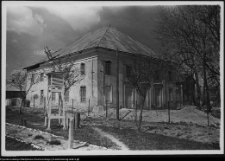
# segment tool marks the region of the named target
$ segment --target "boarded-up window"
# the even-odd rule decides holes
[[[81,86],[80,89],[80,94],[81,102],[86,102],[86,87],[85,86]]]
[[[56,99],[56,93],[54,92],[52,92],[52,101],[55,101]]]
[[[69,102],[69,90],[67,90],[64,97],[65,102]]]
[[[110,85],[111,86],[106,86],[106,99],[107,103],[112,103],[112,86]]]
[[[106,61],[105,64],[105,74],[107,75],[111,75],[111,61]]]
[[[80,67],[81,75],[85,75],[85,64],[83,63],[82,62]]]
[[[132,67],[130,65],[126,65],[126,77],[129,78],[131,77]]]

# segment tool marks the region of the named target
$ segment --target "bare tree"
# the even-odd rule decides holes
[[[220,33],[220,6],[177,6],[174,8],[163,8],[163,9],[160,15],[160,19],[158,23],[158,28],[156,32],[160,41],[162,44],[164,49],[168,50],[166,55],[173,55],[177,59],[176,61],[188,67],[188,70],[192,72],[195,77],[197,88],[199,102],[201,97],[201,91],[200,82],[199,78],[203,78],[204,82],[203,87],[203,102],[206,102],[207,110],[207,114],[209,114],[211,110],[210,99],[210,82],[218,82],[217,88],[219,85],[219,55]]]
[[[39,81],[39,79],[33,74],[28,74],[27,71],[23,70],[16,70],[10,75],[9,79],[6,80],[6,84],[11,86],[20,91],[21,91],[22,96],[22,100],[20,108],[19,113],[22,114],[22,108],[25,102],[27,94],[28,94],[33,85],[38,83]]]
[[[142,58],[140,57],[142,56],[133,58],[133,63],[132,70],[130,75],[127,79],[128,83],[134,88],[141,98],[141,103],[139,117],[136,123],[138,131],[141,131],[142,119],[143,110],[147,93],[147,89],[148,91],[155,80],[156,80],[161,73],[165,71],[165,63],[163,60],[157,59],[152,60],[151,58]]]

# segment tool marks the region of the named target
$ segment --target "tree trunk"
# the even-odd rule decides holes
[[[200,104],[201,100],[201,89],[199,83],[199,79],[198,74],[195,68],[195,72],[194,72],[196,80],[197,94],[197,99],[196,104],[199,108],[201,111],[201,102]]]
[[[22,114],[22,110],[24,102],[25,102],[23,98],[20,106],[19,113],[20,114]]]
[[[206,96],[205,101],[207,109],[207,115],[208,127],[209,125],[209,114],[211,111],[210,103],[209,90],[207,82],[206,73],[205,65],[206,61],[205,59],[206,55],[206,53],[204,53],[203,62],[203,67],[204,81],[204,87]]]
[[[140,113],[139,116],[138,130],[139,133],[141,131],[142,119],[143,108],[145,103],[145,97],[147,96],[143,97],[143,100]]]

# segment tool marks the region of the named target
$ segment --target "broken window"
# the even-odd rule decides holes
[[[130,65],[126,65],[126,77],[129,78],[131,77],[132,67]]]
[[[67,90],[64,96],[64,98],[65,102],[69,102],[69,90]]]
[[[86,102],[86,87],[85,86],[81,86],[80,89],[80,94],[81,102]]]
[[[106,99],[107,103],[112,103],[112,87],[113,86],[109,85],[107,86],[106,87]]]
[[[83,63],[82,62],[80,67],[81,75],[85,75],[85,64]]]
[[[111,75],[111,61],[106,61],[105,64],[105,74],[107,75]]]

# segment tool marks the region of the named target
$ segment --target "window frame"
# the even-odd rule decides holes
[[[82,103],[86,103],[86,93],[87,95],[86,90],[87,92],[86,86],[80,86],[80,102]]]
[[[125,65],[125,70],[126,74],[125,72],[126,78],[130,78],[131,76],[132,70],[132,66],[130,65]],[[130,68],[129,74],[128,75],[128,70],[126,69]]]
[[[107,75],[111,75],[112,74],[111,70],[112,66],[112,62],[110,61],[105,61],[105,74]]]
[[[82,76],[85,75],[86,71],[85,73],[85,63],[81,63],[80,66],[80,73]]]

